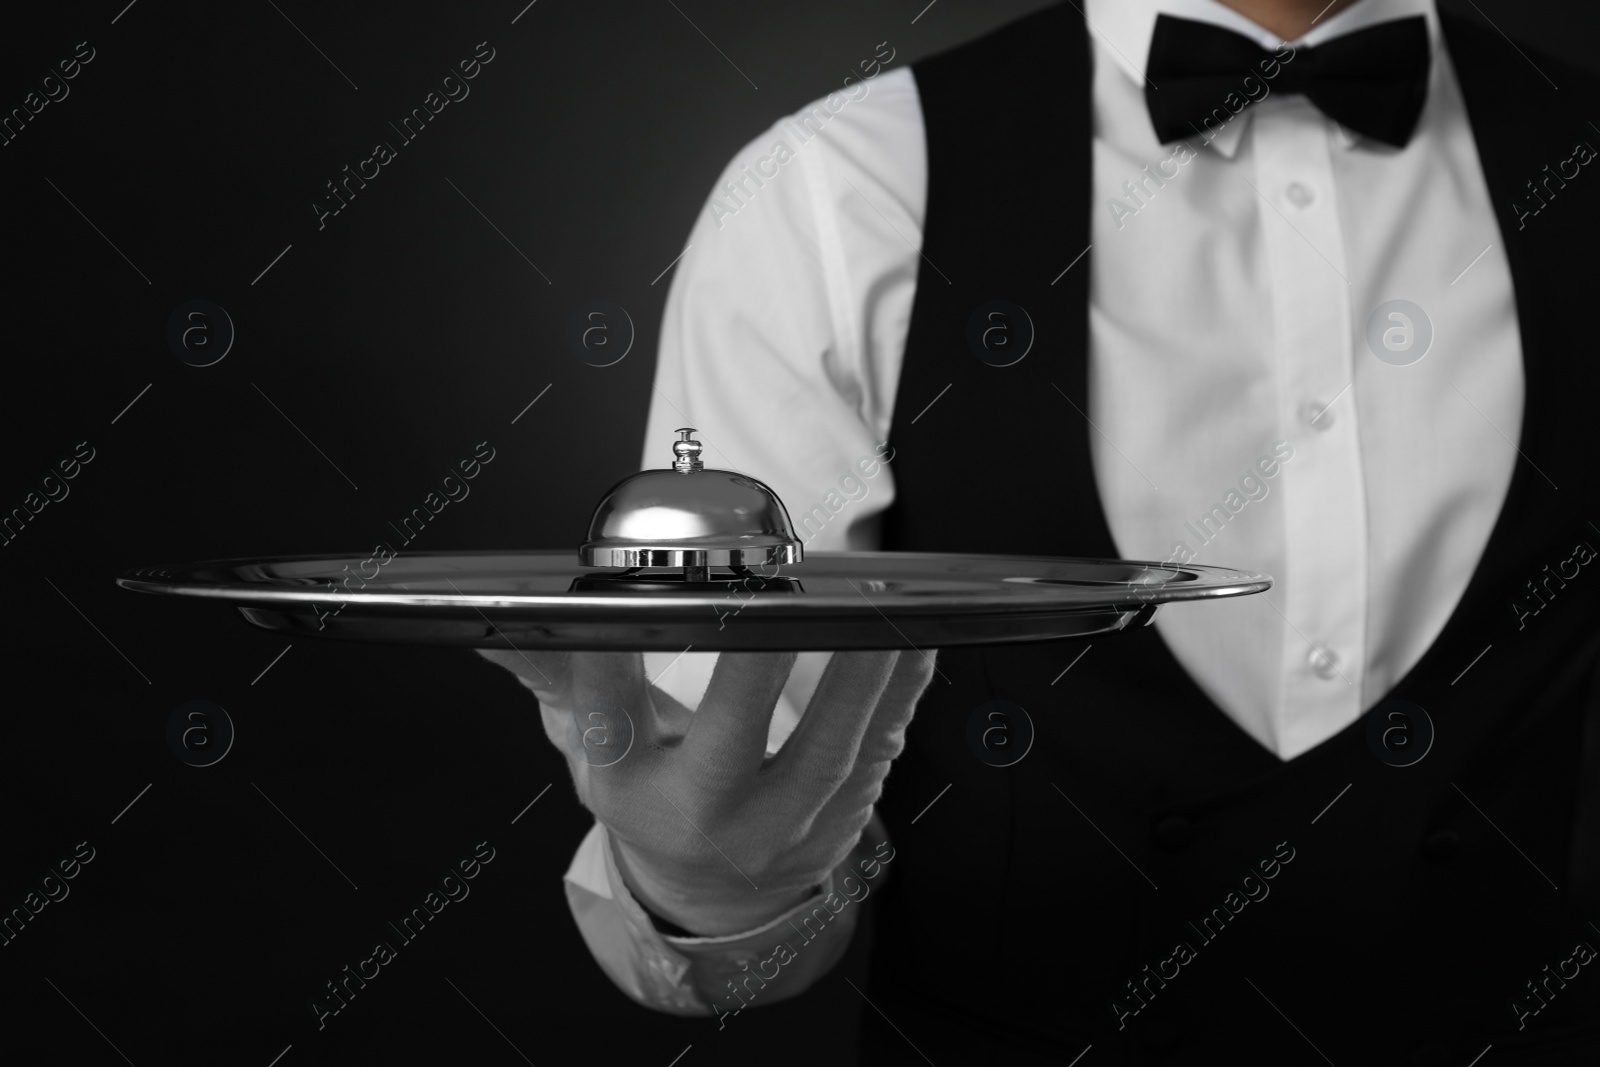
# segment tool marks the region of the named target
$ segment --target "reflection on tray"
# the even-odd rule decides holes
[[[636,567],[615,571],[591,572],[572,579],[568,592],[659,593],[695,593],[711,595],[769,592],[786,593],[804,592],[799,580],[778,575],[768,576],[757,574],[742,566],[732,566],[725,568],[709,568],[710,578],[706,581],[689,581],[682,569],[648,570]]]

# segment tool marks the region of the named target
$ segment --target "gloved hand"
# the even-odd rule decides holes
[[[538,697],[546,733],[567,758],[580,801],[610,830],[625,883],[648,910],[700,936],[719,936],[755,928],[801,902],[848,854],[868,822],[891,762],[899,754],[918,698],[934,673],[934,652],[839,652],[832,657],[797,727],[776,755],[765,757],[768,724],[795,658],[793,653],[722,653],[698,710],[692,711],[648,682],[640,653],[480,651],[485,658],[513,671]]]

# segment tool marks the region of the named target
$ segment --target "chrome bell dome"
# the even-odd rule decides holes
[[[784,505],[771,488],[756,479],[731,471],[705,468],[699,457],[704,445],[692,437],[695,428],[680,428],[673,446],[674,462],[670,468],[643,470],[618,482],[603,496],[592,515],[586,539],[579,549],[580,562],[588,566],[634,568],[684,568],[685,581],[707,581],[711,566],[741,570],[756,566],[801,562],[802,549]]]

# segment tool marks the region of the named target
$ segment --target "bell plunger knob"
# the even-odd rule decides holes
[[[690,427],[676,429],[681,438],[673,444],[674,461],[673,468],[680,473],[686,473],[703,470],[703,464],[699,457],[703,447],[702,443],[692,437],[696,430]]]

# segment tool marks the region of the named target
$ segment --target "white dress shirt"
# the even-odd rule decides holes
[[[1060,433],[1091,433],[1096,487],[1121,557],[1221,564],[1274,575],[1268,594],[1164,608],[1154,625],[1180,664],[1243,731],[1285,761],[1335,735],[1381,699],[1435,640],[1469,582],[1509,487],[1521,424],[1524,383],[1510,275],[1456,78],[1430,0],[1364,0],[1319,23],[1297,45],[1310,46],[1378,21],[1423,13],[1434,49],[1426,106],[1411,142],[1398,150],[1345,131],[1301,96],[1270,94],[1179,154],[1157,142],[1143,102],[1144,59],[1158,12],[1221,24],[1274,49],[1283,42],[1213,0],[1085,0],[1094,45],[1092,254],[1072,269],[1090,269],[1089,419],[1062,404]],[[916,81],[903,67],[803,111],[755,139],[727,168],[678,262],[666,310],[643,465],[667,466],[674,427],[698,426],[708,465],[742,470],[771,484],[795,516],[822,502],[888,434],[919,271],[928,165]],[[873,518],[894,500],[892,463],[808,541],[809,549],[875,548]],[[1395,299],[1421,307],[1433,339],[1421,361],[1380,360],[1368,343],[1368,318]],[[995,198],[970,211],[1027,211],[1030,198],[1050,196],[1049,175],[995,175]],[[711,656],[690,652],[659,683],[691,703],[708,678]],[[612,893],[594,878],[605,835],[597,826],[575,862],[569,891]],[[791,721],[821,667],[812,656],[779,709]],[[674,660],[671,653],[648,657],[653,676]],[[1083,250],[1060,249],[1063,268]],[[1405,326],[1384,316],[1377,332]],[[921,418],[938,422],[937,402]]]
[[[1435,47],[1427,103],[1412,141],[1401,151],[1348,133],[1302,97],[1271,94],[1234,117],[1214,139],[1191,138],[1192,154],[1161,187],[1142,177],[1175,153],[1156,141],[1143,100],[1143,64],[1157,12],[1219,23],[1274,49],[1283,42],[1213,0],[1088,0],[1095,50],[1089,414],[1099,434],[1063,403],[1061,433],[1091,433],[1098,492],[1121,557],[1220,564],[1272,574],[1276,585],[1267,595],[1165,608],[1154,623],[1179,662],[1240,728],[1285,760],[1334,735],[1382,698],[1433,642],[1465,589],[1508,489],[1522,417],[1523,377],[1510,277],[1457,82],[1429,0],[1363,0],[1312,28],[1303,46],[1399,16],[1425,14]],[[668,299],[644,465],[666,466],[675,426],[699,426],[709,462],[746,471],[772,485],[796,516],[818,503],[888,434],[917,277],[927,178],[920,107],[913,76],[904,68],[879,76],[814,134],[786,118],[734,159],[693,232]],[[1422,307],[1434,333],[1427,355],[1404,367],[1381,361],[1367,345],[1368,315],[1391,299]],[[893,500],[892,468],[808,543],[811,548],[872,547],[870,518]],[[796,156],[759,188],[745,178],[741,206],[726,189],[783,141]],[[1238,483],[1280,440],[1292,454],[1249,500]],[[1050,190],[1037,175],[995,201],[972,210],[1020,210]],[[678,683],[704,685],[708,664],[683,662]],[[1233,517],[1200,524],[1217,504]],[[1063,267],[1082,249],[1061,249]]]

